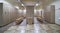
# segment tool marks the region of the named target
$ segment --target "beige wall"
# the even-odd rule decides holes
[[[0,26],[2,26],[5,25],[15,20],[17,18],[17,15],[18,13],[17,12],[18,10],[14,7],[10,3],[4,2],[2,3],[3,5],[1,6],[3,9],[1,9],[2,11],[0,11],[1,12],[3,13],[1,14],[3,17],[0,20],[2,19],[3,22],[2,23],[0,22],[1,23]],[[1,3],[0,3],[1,4]]]
[[[56,1],[48,5],[50,6],[51,5],[55,5],[55,23],[59,25],[60,25],[60,0],[56,0]]]
[[[55,23],[55,6],[53,5],[49,6],[47,6],[44,10],[44,17],[47,22],[51,23]]]

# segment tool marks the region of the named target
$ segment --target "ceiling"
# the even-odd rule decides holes
[[[37,2],[39,4],[41,5],[37,6],[36,5],[36,9],[38,9],[42,8],[47,5],[53,2],[53,1],[57,1],[55,0],[17,0],[19,1],[15,0],[4,0],[10,3],[15,6],[19,6],[20,8],[21,10],[21,8],[24,9],[24,7],[20,4],[24,4],[24,6],[35,6]]]
[[[57,0],[19,0],[26,6],[36,6],[35,8],[37,9],[41,9],[53,2]],[[40,4],[37,6],[36,5],[36,3]]]
[[[36,3],[41,3],[40,0],[21,0],[22,3],[26,6],[35,6]]]

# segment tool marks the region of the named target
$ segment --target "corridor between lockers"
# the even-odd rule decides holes
[[[59,5],[60,1],[60,0],[0,0],[0,33],[60,33],[60,3]]]

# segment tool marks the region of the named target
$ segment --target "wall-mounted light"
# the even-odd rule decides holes
[[[24,6],[24,4],[21,5]]]
[[[36,11],[38,10],[34,9],[34,13],[36,13]]]
[[[38,4],[37,2],[36,6],[40,5]]]
[[[15,8],[19,9],[18,5],[17,7],[16,5]]]
[[[25,14],[26,10],[24,10],[24,12]]]

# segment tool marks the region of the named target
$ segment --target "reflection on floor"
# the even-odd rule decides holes
[[[60,26],[59,26],[55,24],[51,24],[45,23],[47,24],[43,23],[42,24],[37,21],[35,17],[34,22],[34,24],[30,25],[27,24],[26,26],[26,18],[22,23],[22,24],[9,27],[9,29],[3,33],[60,33]]]

